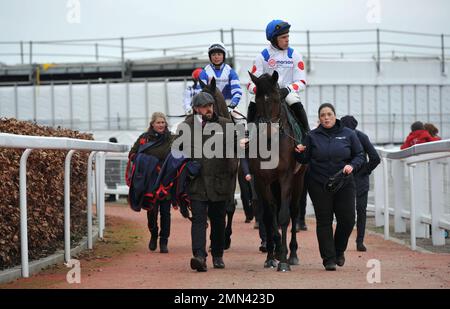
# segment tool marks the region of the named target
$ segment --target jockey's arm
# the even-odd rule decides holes
[[[299,93],[305,90],[306,88],[306,77],[305,66],[304,62],[302,58],[299,54],[295,53],[293,55],[294,66],[293,69],[292,82],[287,87],[290,93],[292,92]]]
[[[242,88],[241,90],[240,82],[238,76],[234,70],[231,70],[229,79],[231,92],[231,97],[232,95],[230,106],[232,108],[236,107],[239,103],[241,99],[242,95]]]

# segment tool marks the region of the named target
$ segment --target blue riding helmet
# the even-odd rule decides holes
[[[289,30],[291,26],[290,24],[282,20],[273,20],[267,25],[266,30],[266,37],[268,41],[271,41],[278,36],[285,33],[289,32]]]

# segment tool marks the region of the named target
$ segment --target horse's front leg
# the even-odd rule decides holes
[[[281,257],[280,262],[278,265],[278,271],[290,271],[290,267],[287,258],[287,230],[290,220],[290,209],[292,190],[290,185],[292,177],[283,177],[285,178],[280,180],[281,198],[281,205],[280,210],[278,214],[278,221],[281,227],[282,232],[281,235]]]
[[[266,260],[264,264],[264,268],[273,268],[277,266],[277,262],[274,256],[274,232],[276,232],[273,227],[274,217],[277,215],[272,207],[273,199],[269,186],[263,183],[261,179],[258,176],[255,180],[256,191],[260,200],[259,206],[263,208],[263,220],[266,231],[266,240],[267,256]]]

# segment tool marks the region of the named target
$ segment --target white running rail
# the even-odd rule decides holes
[[[13,134],[0,133],[0,148],[18,148],[25,149],[20,160],[20,215],[21,257],[22,277],[29,277],[28,244],[27,221],[26,163],[28,157],[32,150],[37,149],[46,149],[69,150],[65,158],[64,196],[64,254],[66,263],[70,260],[70,163],[72,155],[76,151],[83,151],[90,152],[88,162],[87,185],[87,206],[88,248],[92,250],[92,195],[95,188],[99,188],[95,192],[96,203],[99,228],[99,237],[103,238],[103,231],[105,227],[105,213],[104,206],[105,152],[125,152],[129,150],[129,146],[115,143],[93,141],[67,138],[17,135]],[[93,182],[92,171],[92,162],[95,156],[96,161],[95,178],[95,182]]]
[[[384,226],[384,238],[389,240],[389,226],[390,214],[394,219],[394,232],[399,233],[407,232],[406,220],[409,220],[410,227],[411,249],[416,251],[416,238],[429,238],[431,225],[432,244],[437,246],[445,244],[445,230],[450,230],[450,202],[446,197],[450,189],[450,171],[449,167],[450,159],[450,140],[445,140],[429,143],[419,144],[404,150],[376,148],[382,158],[381,167],[374,170],[375,212],[375,226]],[[409,191],[406,185],[409,181]]]

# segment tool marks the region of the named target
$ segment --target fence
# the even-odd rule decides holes
[[[394,225],[394,231],[399,234],[407,231],[406,221],[409,220],[411,249],[416,251],[416,238],[430,238],[430,225],[433,245],[445,245],[445,230],[450,230],[450,139],[431,143],[420,144],[401,151],[377,148],[382,160],[381,165],[374,172],[375,222],[376,226],[384,226],[384,239],[389,239],[390,216],[393,215]]]
[[[0,42],[1,49],[0,60],[5,63],[14,64],[52,63],[59,62],[63,59],[70,62],[86,62],[115,61],[121,63],[123,78],[125,75],[127,61],[131,59],[137,59],[165,57],[169,56],[191,58],[206,56],[208,44],[219,40],[226,43],[229,47],[229,58],[233,60],[237,57],[253,57],[266,45],[265,34],[264,30],[244,29],[232,29],[221,29],[191,32],[125,37],[43,41],[4,41]],[[431,58],[441,60],[441,73],[445,74],[446,59],[449,55],[445,41],[450,35],[400,31],[384,29],[355,29],[357,30],[301,31],[290,30],[292,46],[301,52],[307,60],[307,69],[311,68],[310,61],[314,59],[359,58],[375,60],[377,71],[381,72],[381,61],[385,59],[410,58]]]
[[[18,148],[25,149],[20,160],[20,184],[19,188],[20,198],[20,225],[21,255],[22,277],[29,277],[28,248],[27,215],[27,195],[26,168],[27,158],[33,149],[46,149],[69,150],[66,156],[65,162],[64,183],[64,256],[67,263],[70,259],[70,163],[72,155],[76,151],[86,151],[90,152],[88,161],[87,184],[87,230],[88,248],[92,250],[92,201],[93,191],[95,190],[98,223],[99,225],[99,235],[102,239],[105,225],[104,194],[105,170],[105,152],[124,152],[128,150],[129,146],[112,143],[81,140],[67,138],[45,137],[28,136],[0,133],[0,147],[5,148]],[[93,176],[92,163],[95,155],[96,162],[95,169],[95,182],[93,182]]]
[[[154,79],[137,81],[132,83],[71,83],[67,85],[60,85],[53,83],[49,85],[0,87],[0,116],[35,121],[41,125],[60,126],[83,131],[143,131],[147,128],[152,112],[161,111],[170,116],[184,115],[182,95],[188,81],[177,79]],[[371,137],[372,142],[379,144],[390,143],[401,143],[409,132],[411,123],[418,120],[434,123],[438,127],[443,138],[450,138],[450,85],[434,84],[399,84],[374,85],[366,84],[317,84],[308,86],[302,96],[311,126],[315,128],[318,106],[324,102],[334,102],[339,117],[352,113],[359,121],[359,128]],[[248,94],[245,90],[238,109],[245,113],[248,101]],[[177,117],[170,117],[170,124],[174,124],[183,118]],[[240,84],[244,88],[246,84]]]

